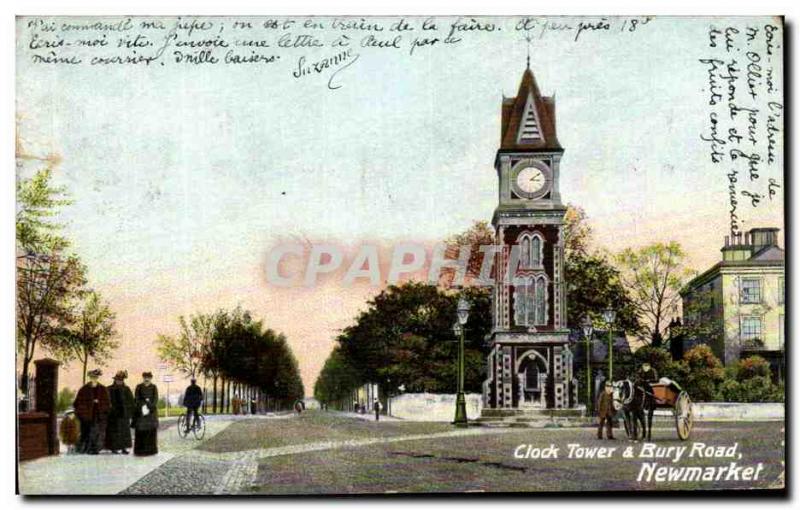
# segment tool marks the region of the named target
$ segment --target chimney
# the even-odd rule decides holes
[[[777,246],[777,240],[779,229],[777,228],[753,228],[748,232],[750,243],[753,250],[753,254],[757,253],[765,248]]]

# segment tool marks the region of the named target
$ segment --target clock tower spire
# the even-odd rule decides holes
[[[525,70],[516,96],[502,101],[500,144],[494,163],[499,183],[499,197],[492,221],[498,247],[495,263],[497,269],[493,298],[493,327],[487,379],[484,384],[484,398],[487,409],[509,410],[562,409],[574,407],[577,388],[572,376],[572,354],[569,350],[564,277],[563,219],[567,208],[562,204],[559,186],[560,161],[564,151],[557,137],[555,117],[555,97],[542,95],[529,64]]]

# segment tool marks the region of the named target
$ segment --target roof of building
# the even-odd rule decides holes
[[[686,284],[680,293],[684,295],[713,279],[725,269],[742,269],[772,267],[785,267],[785,252],[782,248],[773,245],[764,247],[754,254],[747,260],[736,260],[720,261],[704,272],[694,278]]]
[[[528,67],[523,74],[517,95],[512,98],[504,98],[502,104],[501,139],[500,151],[530,152],[545,151],[563,151],[556,134],[555,109],[555,96],[547,97],[542,96],[531,69]]]

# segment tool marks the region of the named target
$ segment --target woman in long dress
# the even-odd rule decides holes
[[[153,455],[158,453],[157,442],[158,420],[157,414],[158,394],[157,388],[152,382],[152,372],[146,372],[142,374],[143,382],[137,385],[135,391],[135,403],[136,407],[134,417],[133,428],[135,429],[134,450],[134,455],[141,456]]]
[[[114,377],[113,383],[107,387],[111,403],[111,408],[108,417],[108,423],[105,438],[105,447],[113,453],[121,452],[127,455],[132,444],[131,437],[131,421],[135,408],[134,397],[130,389],[123,381],[127,376],[127,371],[118,371]]]

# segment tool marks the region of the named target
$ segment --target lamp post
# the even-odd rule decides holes
[[[613,349],[612,332],[617,312],[609,307],[603,313],[604,320],[608,325],[608,380],[613,382]]]
[[[591,320],[587,315],[583,321],[582,326],[586,344],[586,408],[587,414],[590,412],[591,406],[591,339],[593,332],[593,325]]]
[[[468,423],[466,409],[466,402],[464,392],[464,374],[465,370],[464,361],[464,342],[465,326],[469,315],[470,305],[468,301],[463,297],[458,300],[457,311],[457,320],[453,326],[453,330],[459,340],[458,361],[458,382],[454,425],[461,427],[466,427]]]

